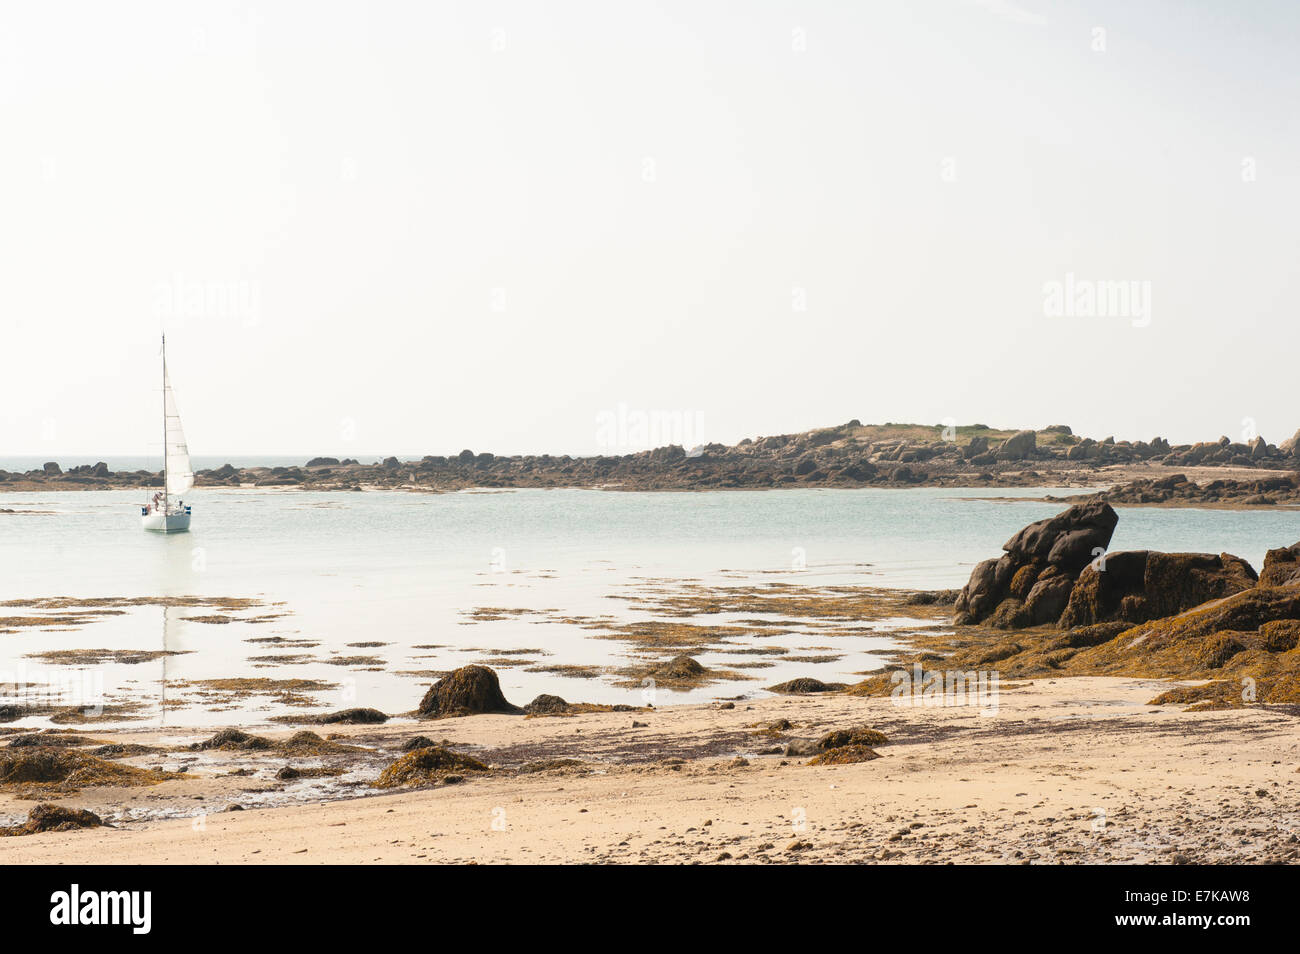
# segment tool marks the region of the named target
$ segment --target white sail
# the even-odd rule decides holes
[[[175,398],[168,377],[164,369],[164,402],[165,414],[166,493],[173,495],[183,494],[193,486],[193,476],[187,445]]]

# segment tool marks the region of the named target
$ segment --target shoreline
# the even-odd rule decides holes
[[[505,767],[453,784],[391,794],[368,788],[366,797],[224,810],[266,780],[219,776],[219,760],[191,778],[135,789],[88,789],[56,800],[72,808],[112,805],[125,812],[171,806],[189,816],[119,823],[118,827],[0,839],[4,863],[515,863],[566,862],[629,863],[1145,863],[1298,861],[1300,757],[1295,706],[1194,713],[1146,704],[1168,681],[1074,676],[1002,689],[996,715],[981,716],[971,707],[919,708],[892,705],[890,699],[841,695],[778,697],[722,709],[715,705],[669,706],[647,714],[595,713],[558,718],[476,715],[403,726],[339,726],[338,740],[386,747],[418,732],[446,739],[456,750],[486,758],[586,751],[586,764],[525,773]],[[793,723],[789,737],[806,739],[848,724],[873,725],[890,737],[872,761],[846,765],[808,765],[808,758],[757,754],[771,740],[751,727],[781,717]],[[36,804],[0,794],[0,812],[14,818]],[[159,730],[103,733],[124,740],[155,741]],[[271,756],[257,775],[266,776],[281,764]],[[182,742],[198,734],[169,732]]]
[[[1236,444],[1224,436],[1215,441],[1175,445],[1159,437],[1146,441],[1097,440],[1077,436],[1064,424],[1036,430],[995,429],[984,426],[863,425],[855,419],[844,425],[741,441],[733,446],[710,442],[689,449],[674,443],[651,450],[583,456],[541,454],[504,456],[466,449],[453,456],[428,455],[414,461],[390,457],[366,465],[353,458],[315,457],[298,466],[222,466],[197,472],[194,487],[295,487],[318,490],[388,489],[438,493],[470,489],[576,488],[630,491],[673,491],[826,487],[1093,487],[1186,474],[1194,481],[1270,482],[1300,503],[1300,434],[1277,447],[1258,437]],[[143,470],[114,474],[103,461],[63,470],[56,460],[17,475],[0,470],[0,492],[51,489],[144,489],[161,485],[161,474]]]
[[[1182,469],[1173,473],[1163,466],[1145,464],[1107,467],[1099,470],[1039,471],[1006,472],[982,481],[977,474],[962,473],[910,482],[891,481],[792,483],[761,483],[730,486],[670,485],[666,486],[619,483],[564,483],[505,485],[489,483],[444,487],[415,483],[303,483],[209,482],[200,478],[193,489],[197,493],[213,489],[253,493],[364,493],[385,492],[418,494],[509,493],[524,490],[577,490],[618,493],[748,492],[774,490],[947,489],[954,491],[1037,488],[1078,489],[1077,495],[1032,497],[1019,495],[964,497],[958,499],[991,502],[1052,502],[1066,506],[1092,499],[1104,500],[1118,507],[1160,507],[1168,509],[1289,510],[1300,508],[1300,473],[1273,469],[1201,467]],[[9,494],[122,491],[148,491],[147,484],[104,479],[88,484],[48,480],[11,479],[0,483],[0,497]],[[1150,489],[1168,483],[1182,483],[1177,496]],[[1261,486],[1283,486],[1282,492],[1260,493]],[[0,515],[21,515],[28,512],[0,509]]]

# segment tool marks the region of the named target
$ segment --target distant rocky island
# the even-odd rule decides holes
[[[1093,487],[1116,482],[1114,503],[1223,503],[1249,506],[1300,503],[1300,433],[1277,446],[1257,437],[1245,443],[1228,439],[1173,446],[1163,438],[1134,442],[1082,437],[1063,424],[1038,430],[1001,430],[978,424],[966,426],[890,424],[864,425],[855,419],[843,425],[790,434],[741,440],[737,445],[709,444],[690,449],[674,445],[634,453],[585,457],[541,455],[501,456],[466,449],[453,456],[425,456],[417,460],[386,459],[365,464],[351,458],[315,457],[301,466],[237,468],[229,464],[197,473],[197,487],[296,487],[317,490],[398,489],[438,493],[473,488],[595,488],[615,490],[704,490],[814,487],[1005,486]],[[0,489],[84,489],[157,486],[161,475],[145,471],[111,473],[104,462],[64,469],[55,461],[40,469],[17,474],[0,471]],[[1196,480],[1171,470],[1166,478],[1155,467],[1195,472]],[[1208,468],[1222,477],[1203,480]]]

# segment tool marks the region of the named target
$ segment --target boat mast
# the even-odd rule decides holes
[[[163,495],[162,499],[163,505],[162,511],[165,517],[169,509],[167,491],[167,408],[166,394],[167,382],[165,347],[165,331],[162,335],[162,364],[163,386],[162,390],[163,408],[163,428],[164,432],[163,451]]]

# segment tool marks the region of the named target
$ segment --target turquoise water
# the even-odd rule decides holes
[[[315,706],[369,705],[394,713],[412,709],[432,677],[410,674],[452,668],[504,649],[536,648],[546,664],[626,665],[631,648],[553,617],[610,614],[627,621],[645,618],[617,598],[634,593],[646,578],[702,580],[707,583],[794,582],[938,588],[962,585],[973,563],[998,553],[1001,544],[1024,524],[1062,510],[1060,503],[979,499],[998,495],[1041,496],[1051,490],[997,491],[922,488],[691,493],[623,493],[571,490],[425,494],[225,490],[194,492],[192,533],[162,537],[138,528],[139,494],[126,491],[0,494],[0,533],[0,594],[5,599],[207,595],[257,598],[274,604],[279,619],[214,625],[184,619],[206,612],[146,606],[67,630],[24,628],[0,637],[0,671],[30,675],[42,665],[28,654],[56,649],[159,649],[184,652],[165,663],[168,682],[235,677],[322,679],[335,686],[311,697]],[[1111,549],[1232,551],[1259,566],[1267,549],[1300,541],[1300,512],[1124,509]],[[880,665],[870,651],[890,645],[886,629],[879,636],[835,637],[836,662],[778,665],[755,673],[754,681],[723,683],[689,693],[659,692],[658,704],[749,694],[796,674],[835,679]],[[507,697],[521,703],[544,691],[581,701],[638,703],[641,691],[614,686],[609,678],[581,679],[505,666],[498,668]],[[161,699],[162,662],[58,668],[94,675],[110,698]],[[154,711],[150,718],[179,723],[251,722],[288,711],[271,698]],[[464,614],[479,606],[556,611],[475,623]],[[826,646],[827,635],[793,626],[780,644],[793,650]],[[274,651],[304,657],[290,664],[257,668],[248,658]],[[290,650],[246,641],[276,636],[317,644]],[[379,662],[330,665],[330,657],[378,655]],[[382,642],[383,647],[349,648],[356,642]]]

